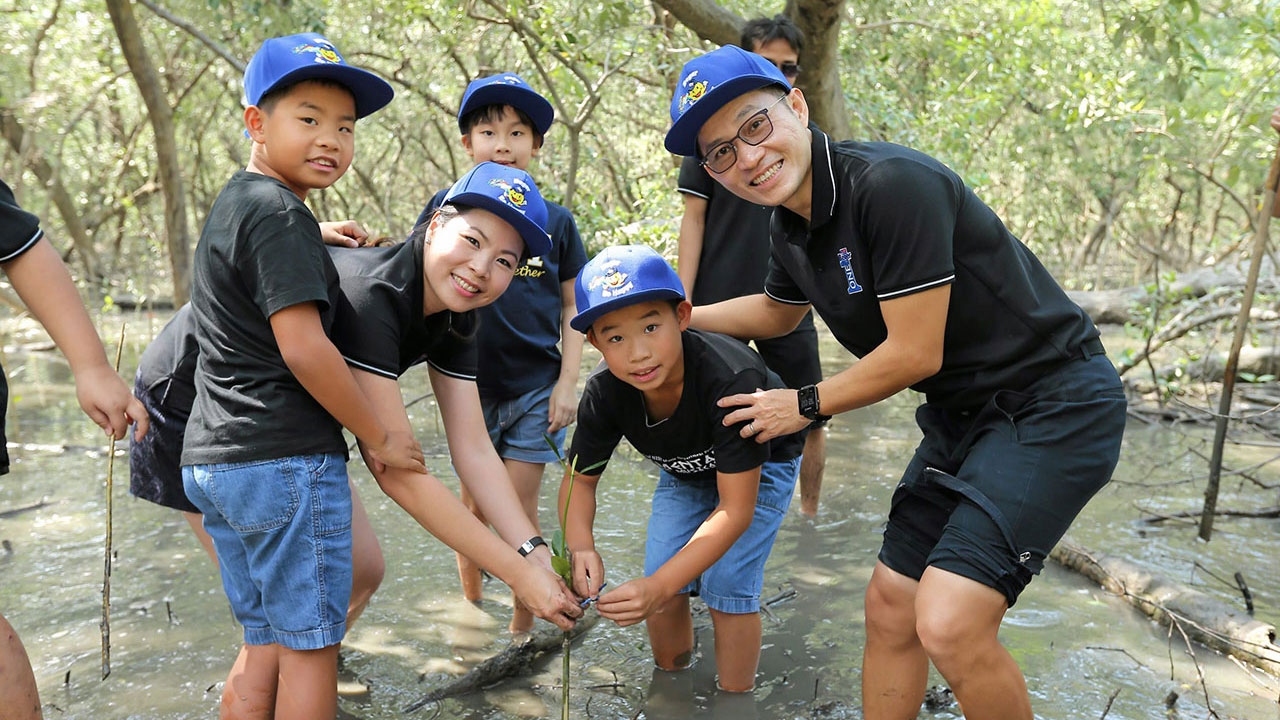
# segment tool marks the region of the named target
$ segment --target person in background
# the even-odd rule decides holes
[[[145,407],[131,395],[128,386],[108,362],[100,337],[64,264],[39,225],[39,219],[19,206],[9,185],[0,179],[0,268],[36,320],[41,323],[70,364],[81,409],[111,438],[123,439],[131,422],[135,425],[134,439],[140,439],[147,433],[149,422]],[[15,629],[0,613],[0,696],[4,717],[14,720],[39,720],[43,712],[28,655]],[[8,386],[4,374],[0,371],[0,475],[9,473],[10,461],[4,434],[4,421],[8,406]]]
[[[582,336],[567,325],[573,311],[573,281],[587,257],[572,214],[558,203],[546,202],[551,249],[522,258],[508,292],[480,312],[478,386],[489,434],[521,499],[530,522],[538,526],[538,503],[544,466],[562,455],[566,429],[574,420],[577,409],[577,386],[581,367]],[[515,73],[502,73],[473,80],[464,92],[458,115],[462,147],[476,163],[491,161],[526,171],[541,149],[554,117],[552,105]],[[473,602],[480,601],[482,577],[478,565],[463,553],[456,557],[464,597]],[[517,601],[509,627],[512,633],[525,633],[532,628],[533,615]],[[445,189],[431,198],[419,219],[421,224],[440,203]],[[485,517],[464,485],[462,499],[481,519]]]
[[[697,158],[718,183],[746,200],[776,208],[771,225],[771,264],[763,292],[695,309],[692,325],[741,337],[775,336],[793,329],[812,304],[838,341],[859,360],[818,384],[801,388],[738,393],[720,399],[731,411],[724,420],[761,442],[802,429],[816,418],[870,405],[910,387],[926,397],[915,416],[923,436],[892,498],[881,550],[864,598],[867,635],[862,672],[864,715],[868,720],[912,718],[920,711],[931,661],[945,678],[969,719],[1032,720],[1030,701],[1021,669],[997,636],[1002,620],[1086,502],[1109,481],[1119,456],[1126,415],[1126,395],[1094,325],[1034,256],[950,168],[923,153],[890,143],[834,142],[813,123],[803,94],[761,56],[728,45],[687,62],[673,96],[667,150]]]
[[[680,170],[677,189],[683,195],[684,207],[678,238],[677,268],[687,294],[695,307],[759,292],[763,288],[769,262],[769,222],[774,208],[744,200],[723,187],[705,172],[696,157],[684,157]],[[772,371],[776,372],[788,387],[796,389],[821,382],[822,376],[817,337],[812,312],[807,312],[795,329],[781,337],[754,340],[755,347]],[[742,28],[740,46],[765,58],[779,69],[791,84],[799,74],[799,56],[804,44],[803,32],[785,15],[752,19]],[[809,518],[817,515],[825,467],[826,451],[825,420],[807,430],[800,472],[800,512]]]

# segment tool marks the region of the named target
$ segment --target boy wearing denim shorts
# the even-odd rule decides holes
[[[480,310],[478,386],[488,431],[530,520],[537,528],[539,494],[544,466],[562,452],[567,426],[573,422],[577,411],[577,385],[580,373],[582,337],[567,325],[573,313],[573,281],[587,257],[572,214],[564,207],[546,200],[552,248],[548,253],[523,258],[507,291],[496,302]],[[473,80],[465,90],[458,115],[462,146],[476,163],[491,161],[525,170],[540,150],[555,115],[551,104],[515,73],[503,73]],[[464,596],[473,603],[481,598],[480,567],[460,553],[457,560]],[[510,630],[515,633],[531,630],[534,617],[516,601]],[[440,204],[446,190],[440,190],[427,205],[417,223],[425,222]],[[465,487],[461,498],[479,518],[485,519]]]
[[[351,499],[346,475],[344,425],[385,465],[425,471],[420,450],[410,432],[387,432],[328,336],[338,294],[338,274],[322,242],[319,226],[304,202],[309,190],[329,187],[350,167],[356,121],[388,104],[394,93],[383,79],[347,64],[332,44],[316,34],[302,34],[267,40],[246,67],[244,124],[252,145],[247,170],[234,174],[211,207],[195,253],[191,303],[197,344],[195,396],[181,458],[185,493],[202,514],[217,553],[222,580],[245,643],[222,691],[222,717],[238,717],[273,708],[277,720],[330,717],[336,714],[336,663],[351,587]]]
[[[785,387],[757,353],[732,338],[687,328],[692,309],[678,275],[662,257],[645,245],[608,247],[585,265],[576,282],[577,314],[571,322],[602,354],[607,367],[595,370],[586,382],[569,456],[579,471],[560,488],[560,508],[569,500],[563,533],[571,552],[575,593],[595,598],[604,584],[604,567],[593,541],[597,486],[603,469],[622,437],[661,468],[647,533],[644,575],[598,597],[599,614],[624,626],[645,620],[656,664],[664,670],[680,670],[691,665],[694,639],[689,595],[701,595],[713,619],[718,685],[727,692],[745,692],[753,689],[761,647],[760,597],[764,567],[796,485],[803,439],[797,432],[760,444],[723,420],[729,411],[716,403],[724,395]]]
[[[925,153],[889,143],[832,140],[810,121],[804,94],[761,56],[727,46],[687,61],[672,99],[668,151],[698,158],[707,173],[726,189],[751,202],[772,207],[770,268],[762,293],[697,308],[694,326],[745,338],[774,336],[794,328],[811,306],[857,362],[813,386],[724,396],[730,422],[744,423],[760,442],[805,427],[815,418],[870,405],[910,387],[926,398],[915,414],[923,437],[892,497],[883,543],[866,592],[862,700],[866,720],[915,717],[923,700],[931,662],[953,689],[967,719],[1032,720],[1030,697],[1016,660],[999,640],[1001,620],[1043,565],[1046,557],[1090,498],[1108,482],[1119,456],[1126,414],[1124,390],[1090,317],[1071,301],[1042,264],[955,172]]]

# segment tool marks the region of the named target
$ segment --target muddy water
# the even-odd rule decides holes
[[[10,430],[13,469],[0,483],[0,553],[0,608],[27,642],[48,718],[202,718],[215,716],[220,684],[238,648],[239,637],[212,566],[177,515],[127,496],[127,457],[117,456],[115,471],[110,677],[101,681],[101,607],[107,458],[104,444],[76,406],[65,365],[49,355],[12,350],[3,359],[13,378]],[[862,592],[873,565],[891,488],[917,437],[911,416],[915,398],[905,396],[833,420],[822,510],[815,522],[791,513],[780,533],[766,576],[765,598],[779,598],[766,613],[759,687],[750,697],[716,693],[709,618],[698,614],[699,659],[691,673],[654,673],[642,627],[622,629],[603,622],[573,648],[573,718],[858,718],[860,661],[863,639]],[[1175,718],[1208,717],[1207,702],[1220,718],[1280,719],[1280,681],[1257,676],[1200,647],[1191,658],[1183,642],[1080,577],[1051,564],[1008,615],[1001,637],[1025,669],[1038,718],[1165,718],[1165,700],[1175,692]],[[479,608],[460,599],[452,553],[385,498],[358,462],[350,466],[384,545],[388,578],[343,647],[343,715],[355,718],[393,718],[418,697],[506,646],[509,596],[497,581],[488,581]],[[1254,593],[1257,617],[1271,622],[1280,617],[1280,569],[1275,561],[1277,520],[1220,520],[1212,543],[1200,543],[1189,524],[1141,522],[1145,516],[1199,508],[1208,433],[1148,427],[1131,422],[1117,481],[1103,491],[1077,523],[1072,535],[1086,546],[1130,557],[1239,606],[1239,592],[1222,580],[1241,570]],[[597,541],[614,584],[640,573],[648,500],[657,473],[638,456],[613,463],[601,483]],[[416,717],[511,719],[560,716],[560,662],[556,655],[525,676],[473,696],[425,706]],[[428,400],[411,408],[432,468],[454,486],[434,409]],[[1234,479],[1226,482],[1220,507],[1242,508],[1275,505],[1275,493]],[[1233,447],[1228,460],[1245,466],[1277,454],[1273,447]],[[425,372],[406,376],[406,399],[426,392]],[[953,705],[921,713],[926,719],[959,717]],[[825,348],[828,371],[843,363],[838,347]],[[129,367],[141,341],[132,341],[123,365]],[[1257,478],[1275,484],[1275,471],[1263,468]],[[546,508],[543,527],[554,528],[554,513]]]

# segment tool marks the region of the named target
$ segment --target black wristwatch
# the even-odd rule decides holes
[[[543,538],[535,535],[520,546],[517,550],[518,554],[523,557],[534,551],[537,546],[544,546],[547,544]]]
[[[800,388],[797,395],[799,409],[799,413],[804,417],[814,422],[824,422],[830,419],[830,416],[821,414],[820,409],[820,402],[816,385],[811,384]]]

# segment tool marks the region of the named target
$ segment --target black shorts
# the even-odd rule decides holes
[[[982,408],[972,411],[947,410],[927,403],[917,409],[917,423],[925,435],[894,494],[879,559],[896,572],[918,580],[929,565],[972,579],[1003,593],[1011,607],[1089,499],[1108,482],[1118,460],[1126,415],[1126,400],[1118,375],[1104,354],[1089,359],[1066,363],[1021,392],[1000,391]]]
[[[140,378],[136,378],[134,392],[147,410],[150,420],[150,428],[141,441],[130,440],[130,493],[136,497],[170,508],[192,513],[201,512],[185,495],[181,471],[181,458],[183,439],[191,407],[186,389],[173,387],[178,383],[165,379],[145,388]]]
[[[795,389],[820,382],[823,378],[819,355],[816,328],[814,324],[812,311],[809,311],[795,329],[786,335],[775,338],[754,341],[755,347],[769,368],[779,376],[787,387]]]

